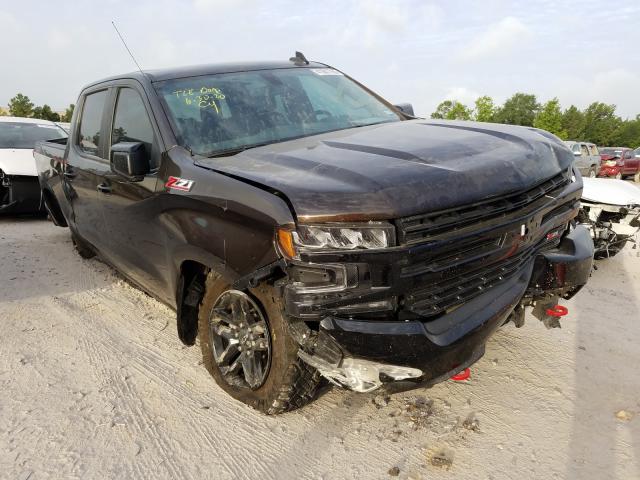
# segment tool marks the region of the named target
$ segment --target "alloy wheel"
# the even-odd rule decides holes
[[[231,385],[255,390],[263,384],[267,376],[271,360],[271,341],[267,321],[261,309],[251,297],[244,292],[236,290],[227,290],[218,297],[211,312],[209,320],[210,343],[215,361],[224,379]]]

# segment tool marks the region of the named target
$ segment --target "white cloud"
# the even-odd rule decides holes
[[[445,100],[455,100],[464,104],[468,106],[472,106],[477,98],[481,96],[479,93],[469,89],[465,87],[450,87],[445,95]]]
[[[21,30],[21,26],[15,16],[8,12],[0,11],[0,27],[4,34],[11,33],[16,33]]]
[[[373,28],[386,31],[391,33],[395,33],[403,31],[407,25],[409,17],[406,5],[404,9],[397,4],[382,3],[377,1],[363,0],[359,4],[360,10],[368,20]]]
[[[633,118],[640,112],[640,98],[637,93],[640,82],[640,74],[620,68],[597,72],[589,78],[567,76],[559,77],[550,89],[560,100],[564,107],[574,104],[580,108],[585,108],[591,103],[597,101],[616,105],[616,113],[624,118],[628,117]]]
[[[244,4],[250,3],[254,0],[193,0],[193,5],[197,11],[208,13],[214,12],[220,9],[227,9],[230,7],[234,7],[238,8],[244,6]]]
[[[490,25],[485,31],[473,38],[461,52],[459,56],[463,60],[480,60],[503,55],[509,53],[532,37],[532,31],[517,18],[509,16],[504,18],[498,23]]]
[[[48,40],[47,44],[50,49],[57,50],[62,50],[67,48],[72,44],[72,39],[70,35],[64,31],[54,28],[49,32],[48,36]]]

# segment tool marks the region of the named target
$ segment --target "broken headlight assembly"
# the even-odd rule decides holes
[[[395,246],[395,228],[388,222],[369,222],[357,224],[333,224],[299,225],[295,231],[282,228],[278,229],[277,236],[278,244],[282,253],[287,257],[297,259],[301,251],[333,251],[371,249],[380,249]]]

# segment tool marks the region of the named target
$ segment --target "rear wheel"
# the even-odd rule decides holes
[[[198,336],[203,355],[204,365],[220,387],[234,398],[266,414],[277,414],[303,406],[313,399],[320,381],[320,374],[297,357],[298,346],[289,334],[281,300],[270,286],[262,285],[248,291],[234,290],[213,274],[208,274],[206,288],[199,312]]]
[[[597,174],[596,169],[595,167],[591,167],[591,168],[588,173],[588,177],[591,178],[596,178]]]

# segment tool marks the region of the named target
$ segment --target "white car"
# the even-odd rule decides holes
[[[583,178],[584,187],[581,202],[581,208],[578,217],[578,222],[589,229],[594,243],[596,259],[606,258],[614,256],[628,243],[637,244],[640,231],[640,189],[631,183],[616,179],[592,178]]]
[[[33,155],[33,149],[36,142],[42,140],[51,140],[68,137],[67,133],[53,122],[37,119],[0,116],[0,213],[29,213],[41,211],[40,190],[37,174],[36,164]]]

